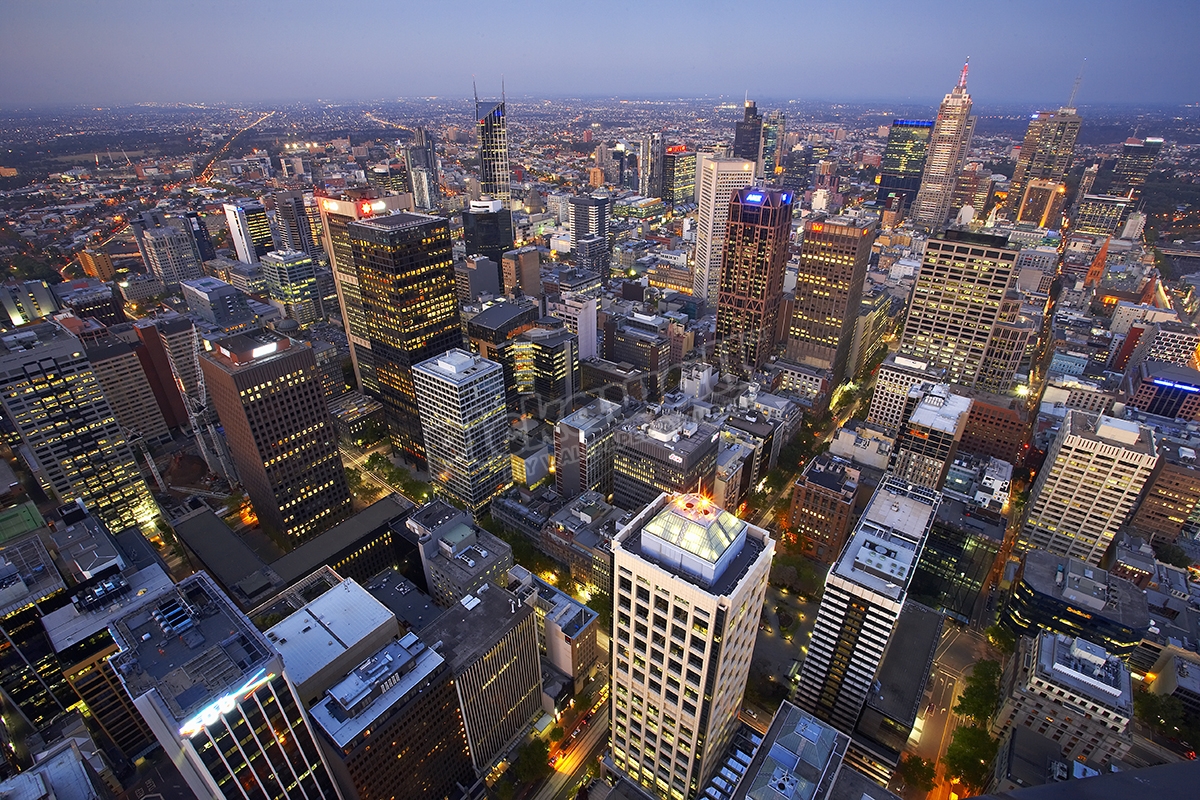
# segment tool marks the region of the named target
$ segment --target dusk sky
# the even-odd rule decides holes
[[[501,2],[352,2],[195,0],[191,2],[0,0],[0,107],[149,102],[249,102],[388,99],[403,97],[469,95],[474,74],[482,94],[498,94],[502,72],[510,95],[660,97],[717,95],[810,100],[890,100],[934,104],[953,85],[964,57],[971,56],[970,90],[977,104],[1065,102],[1083,58],[1088,58],[1079,104],[1200,102],[1200,0],[1002,0],[885,0],[647,2]]]

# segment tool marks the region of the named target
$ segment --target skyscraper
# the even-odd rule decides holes
[[[507,139],[505,101],[503,96],[499,102],[491,101],[481,102],[476,94],[475,104],[480,165],[480,181],[482,193],[502,202],[506,209],[510,206],[511,191],[510,186],[511,177]]]
[[[1108,194],[1129,196],[1135,199],[1140,198],[1141,188],[1145,182],[1164,143],[1162,138],[1152,137],[1143,140],[1132,137],[1125,141],[1121,154],[1114,167],[1113,180]]]
[[[888,476],[880,484],[836,564],[829,570],[810,645],[792,699],[801,708],[846,733],[853,732],[889,642],[941,498],[940,492]]]
[[[892,207],[899,203],[898,211],[906,211],[917,194],[924,171],[930,136],[934,126],[934,121],[895,119],[891,125],[885,150],[881,159],[879,188],[877,194],[877,200],[882,203],[887,202],[892,198]]]
[[[725,239],[731,199],[737,191],[754,184],[755,162],[743,159],[706,158],[697,176],[698,198],[697,230],[693,282],[693,295],[699,299],[712,302],[717,300]]]
[[[115,270],[111,255],[100,249],[87,248],[79,252],[80,264],[87,276],[96,278],[103,281],[112,281],[115,277]]]
[[[799,363],[830,371],[833,386],[840,384],[848,371],[848,361],[854,338],[854,329],[861,303],[861,295],[877,225],[873,219],[838,216],[806,220],[798,261],[792,320],[788,320],[787,357]]]
[[[1119,526],[1125,522],[1159,458],[1153,429],[1135,422],[1077,410],[1068,410],[1059,432],[1048,450],[1045,462],[1035,481],[1020,539],[1022,547],[1044,549],[1054,554],[1076,558],[1098,567]]]
[[[953,393],[948,384],[921,384],[910,390],[905,407],[904,420],[890,458],[889,472],[899,479],[936,490],[941,489],[954,458],[967,423],[972,403],[970,399]]]
[[[185,579],[169,591],[123,611],[111,624],[111,633],[121,649],[110,661],[129,695],[190,790],[199,798],[271,797],[286,800],[334,800],[339,796],[298,698],[270,641],[232,603],[205,572]]]
[[[259,261],[270,300],[283,311],[285,317],[296,321],[301,327],[305,327],[321,319],[323,315],[320,294],[317,283],[316,268],[312,257],[305,252],[294,250],[277,250],[263,255]]]
[[[946,369],[948,382],[974,387],[986,373],[988,384],[1003,383],[1003,376],[991,373],[988,362],[989,352],[997,350],[1007,331],[1004,317],[1006,296],[1016,277],[1014,268],[1018,250],[1006,237],[951,229],[929,239],[913,291],[900,347],[901,355],[924,362],[931,366]],[[991,391],[1007,392],[1010,386],[1004,386]]]
[[[663,201],[673,204],[693,202],[695,194],[696,170],[696,153],[681,145],[667,148],[664,158],[664,186]]]
[[[376,376],[365,307],[347,227],[352,221],[414,208],[409,197],[402,195],[382,197],[373,191],[360,192],[340,198],[320,197],[319,202],[325,250],[329,257],[357,383],[361,391],[376,395],[380,389]]]
[[[782,157],[784,153],[783,144],[785,136],[785,117],[782,111],[777,110],[770,112],[767,116],[763,126],[763,176],[767,182],[775,183],[778,179],[777,173],[781,172],[783,166]]]
[[[176,290],[182,281],[195,279],[203,276],[202,266],[195,252],[193,239],[188,232],[169,226],[147,228],[142,235],[141,240],[147,270],[169,290]]]
[[[469,206],[462,214],[464,238],[467,256],[481,254],[492,260],[495,264],[500,265],[504,253],[512,249],[514,241],[513,235],[512,214],[499,199],[485,197],[471,201]]]
[[[974,130],[975,118],[971,116],[972,101],[967,89],[968,67],[964,65],[958,84],[943,98],[929,141],[924,170],[919,189],[911,210],[911,218],[916,222],[930,228],[937,228],[945,224],[948,219],[957,177],[964,164]]]
[[[767,531],[739,519],[698,494],[662,494],[642,510],[613,540],[614,610],[612,636],[612,759],[616,767],[660,799],[697,797],[721,764],[729,741],[736,730],[775,543]]]
[[[393,442],[407,457],[423,464],[425,458],[412,373],[413,365],[462,345],[462,332],[456,292],[448,221],[443,218],[403,212],[351,223],[347,226],[363,309],[367,344],[373,359],[376,386],[367,392],[383,402]]]
[[[719,287],[716,331],[723,360],[730,369],[741,372],[759,370],[773,353],[777,341],[778,319],[783,292],[784,271],[788,260],[792,214],[792,194],[785,191],[746,188],[738,191],[731,200]]]
[[[736,123],[734,140],[731,155],[735,158],[745,159],[755,163],[755,178],[761,178],[763,174],[764,155],[763,150],[763,116],[758,112],[755,102],[747,100],[745,104],[744,119]]]
[[[274,248],[270,222],[262,202],[243,200],[223,205],[231,238],[239,261],[246,263],[257,263],[260,257]]]
[[[351,515],[351,499],[338,447],[336,432],[325,402],[320,374],[311,347],[294,343],[286,337],[262,332],[224,338],[201,356],[200,366],[223,428],[231,456],[245,490],[263,527],[279,536],[291,547],[296,547]]]
[[[663,138],[661,133],[650,133],[641,143],[638,161],[639,193],[645,197],[664,198],[664,170],[665,152]]]
[[[1023,202],[1026,188],[1030,181],[1038,179],[1059,183],[1063,182],[1069,170],[1082,120],[1074,108],[1063,107],[1056,112],[1042,111],[1034,114],[1028,126],[1010,185],[1008,198],[1009,208],[1018,209]]]
[[[52,322],[40,323],[0,337],[0,399],[42,489],[64,504],[78,500],[115,532],[133,526],[149,531],[159,511],[136,464],[135,458],[79,340]]]
[[[614,433],[623,416],[621,405],[601,398],[596,398],[577,411],[565,416],[554,425],[556,486],[560,495],[568,499],[589,491],[597,491],[606,497],[612,494],[615,444]]]
[[[605,192],[597,192],[590,195],[576,195],[569,199],[568,219],[571,247],[575,248],[580,240],[593,236],[603,237],[607,242],[609,225],[609,195]]]
[[[302,252],[314,256],[321,252],[320,245],[314,240],[304,200],[304,193],[299,191],[277,192],[275,196],[276,208],[276,217],[279,229],[282,249]]]
[[[494,497],[511,486],[511,467],[507,439],[507,422],[504,371],[499,364],[458,348],[414,365],[412,370],[430,475],[436,487],[475,512],[485,509]]]

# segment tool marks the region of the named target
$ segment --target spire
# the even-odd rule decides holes
[[[956,88],[961,89],[965,91],[967,87],[967,80],[969,64],[969,58],[968,56],[964,65],[958,82]]]

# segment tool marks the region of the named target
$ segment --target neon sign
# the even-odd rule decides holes
[[[186,722],[179,730],[179,735],[186,738],[190,738],[215,723],[225,714],[229,713],[236,707],[239,697],[247,697],[259,688],[275,678],[275,673],[266,673],[265,669],[260,669],[251,679],[241,687],[229,692],[211,703]]]

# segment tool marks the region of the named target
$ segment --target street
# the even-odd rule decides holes
[[[587,770],[607,748],[610,717],[608,699],[596,706],[592,719],[588,724],[576,742],[557,763],[551,776],[546,779],[530,800],[566,800],[573,797]]]

